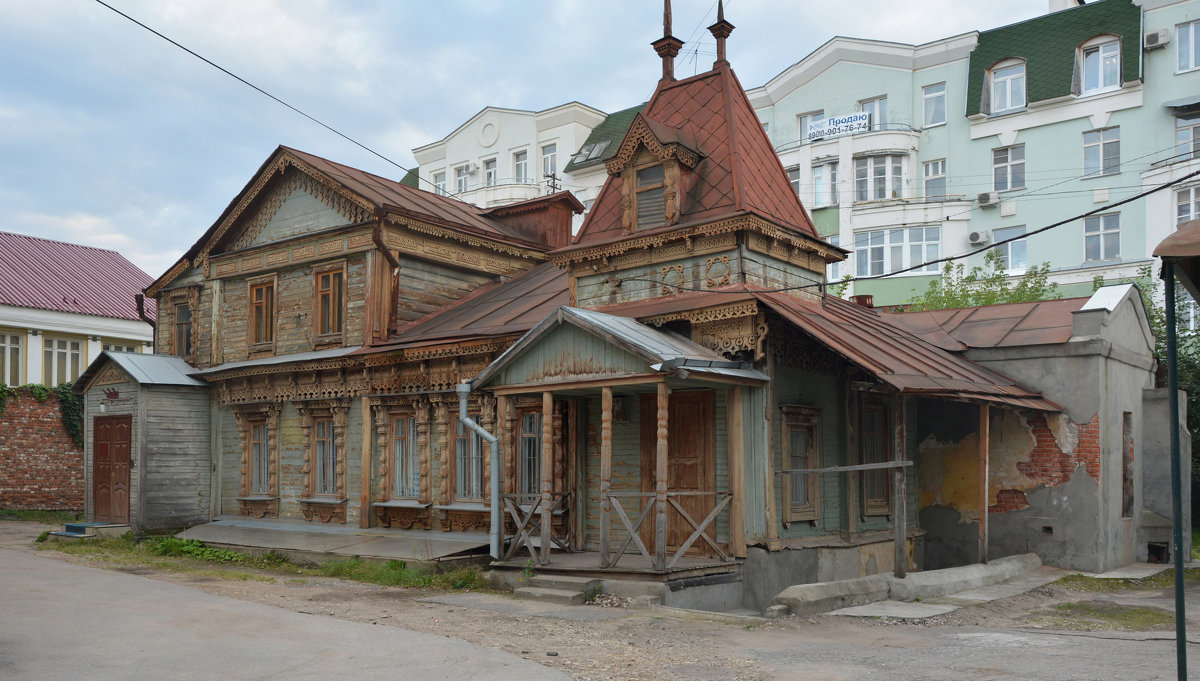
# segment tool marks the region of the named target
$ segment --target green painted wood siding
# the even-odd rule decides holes
[[[562,324],[523,352],[504,368],[493,382],[494,385],[514,385],[549,379],[567,379],[583,377],[595,377],[645,373],[649,371],[647,361],[615,346],[589,332],[569,324]]]

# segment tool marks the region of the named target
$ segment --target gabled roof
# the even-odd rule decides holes
[[[815,230],[742,87],[727,62],[718,62],[711,71],[679,81],[662,81],[641,116],[664,144],[677,142],[702,156],[692,172],[684,173],[679,224],[651,230],[637,230],[637,236],[670,231],[685,226],[751,213],[802,235],[818,237]],[[631,237],[622,230],[622,195],[619,178],[610,175],[573,244],[560,252],[617,242]],[[627,155],[626,144],[634,133],[632,124],[619,154],[610,163]]]
[[[150,284],[151,277],[115,251],[0,231],[0,304],[11,306],[133,320],[139,320],[134,297]],[[146,314],[153,318],[155,311],[153,301],[147,301]]]
[[[141,385],[161,385],[195,387],[208,387],[207,383],[194,377],[195,369],[178,356],[167,355],[103,351],[87,368],[73,384],[72,391],[77,394],[82,394],[104,366],[109,362],[114,363],[128,375],[132,380]]]
[[[577,153],[573,154],[571,160],[563,169],[568,173],[581,169],[598,165],[606,161],[615,154],[635,115],[643,111],[648,103],[643,103],[624,110],[609,114],[602,123],[593,129]]]
[[[198,259],[236,237],[235,226],[244,213],[254,210],[259,193],[268,186],[272,175],[281,174],[289,167],[294,167],[336,190],[348,195],[355,203],[377,216],[392,215],[411,218],[464,234],[536,251],[545,251],[547,246],[528,240],[499,220],[489,217],[484,209],[454,198],[433,193],[281,145],[264,163],[213,224],[185,254],[181,262],[157,279],[147,290],[152,296]]]
[[[979,307],[895,313],[881,313],[882,319],[942,349],[957,352],[972,348],[987,348],[1064,343],[1071,338],[1073,331],[1072,312],[1082,309],[1088,298],[1070,298],[1055,300],[1002,304]]]
[[[1060,406],[1020,386],[1013,380],[942,349],[884,320],[879,311],[826,295],[819,303],[801,301],[780,293],[760,293],[756,296],[777,313],[846,359],[874,375],[880,380],[904,394],[993,403],[1011,407],[1062,411]]]

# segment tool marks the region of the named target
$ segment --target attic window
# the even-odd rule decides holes
[[[663,226],[666,222],[665,207],[665,180],[664,167],[660,164],[636,170],[636,211],[638,228],[650,228]]]

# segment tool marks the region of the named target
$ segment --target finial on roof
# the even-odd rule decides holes
[[[717,51],[717,56],[716,63],[726,62],[726,39],[732,32],[735,27],[729,22],[725,20],[723,10],[723,0],[718,0],[718,9],[717,22],[707,28],[716,39]]]
[[[674,63],[674,57],[678,54],[684,43],[672,35],[672,17],[670,0],[664,0],[663,26],[664,34],[662,38],[652,43],[657,54],[662,58],[663,80],[675,80],[673,71]]]

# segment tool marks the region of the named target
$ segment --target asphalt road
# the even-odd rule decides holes
[[[0,549],[0,679],[7,681],[136,681],[240,679],[301,681],[352,678],[358,681],[377,679],[454,679],[542,681],[568,679],[563,674],[496,649],[482,647],[462,640],[311,615],[212,595],[195,589],[118,572],[85,567],[24,552]]]

